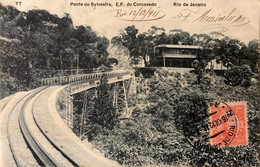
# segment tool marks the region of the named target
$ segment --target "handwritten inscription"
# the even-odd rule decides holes
[[[199,10],[195,11],[189,9],[185,9],[179,12],[176,17],[172,17],[175,18],[179,19],[183,22],[186,21],[190,21],[196,23],[196,22],[205,23],[210,23],[207,25],[209,29],[210,28],[217,30],[215,31],[223,32],[228,31],[230,27],[236,27],[245,25],[251,22],[250,21],[247,17],[243,16],[245,15],[239,14],[237,13],[236,8],[233,8],[233,9],[226,13],[223,13],[213,14],[213,10],[211,9],[205,10],[207,11],[201,12],[199,14]]]
[[[158,7],[141,7],[133,9],[131,8],[121,8],[117,9],[113,12],[116,12],[113,14],[115,18],[127,21],[140,21],[138,22],[144,21],[148,21],[157,20],[162,18],[165,16],[165,12],[164,12]]]

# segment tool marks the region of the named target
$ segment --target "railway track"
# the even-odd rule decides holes
[[[25,166],[72,166],[63,159],[62,163],[57,162],[58,156],[53,157],[53,152],[52,146],[48,145],[48,142],[44,142],[43,134],[37,132],[37,127],[32,117],[29,116],[32,111],[32,105],[35,99],[43,93],[48,87],[44,87],[35,90],[26,94],[20,98],[10,111],[8,119],[7,134],[8,141],[15,165],[12,162],[12,165],[22,167]],[[9,164],[4,164],[5,166],[9,166]]]
[[[27,99],[26,100],[21,109],[21,111],[19,117],[19,123],[21,130],[22,133],[26,141],[30,147],[31,152],[32,151],[38,162],[40,166],[73,166],[67,159],[63,157],[61,153],[55,149],[52,145],[45,137],[42,133],[39,128],[36,124],[32,114],[33,110],[33,106],[36,99],[44,92],[45,88],[41,92],[31,96]]]
[[[0,101],[0,116],[1,120],[0,125],[0,147],[1,151],[0,156],[0,166],[6,167],[19,166],[17,167],[38,166],[47,166],[54,167],[59,166],[63,167],[82,166],[92,166],[96,167],[119,166],[118,164],[105,158],[100,154],[95,153],[91,150],[83,145],[81,142],[66,125],[55,110],[50,107],[55,107],[55,103],[56,93],[63,87],[59,86],[52,86],[50,87],[41,87],[29,92],[24,92],[18,93],[9,98],[4,99]],[[53,105],[49,105],[51,100]],[[9,119],[3,119],[4,117]]]
[[[66,85],[48,85],[26,92],[20,92],[0,100],[0,167],[11,167],[15,166],[22,167],[34,166],[67,167],[79,166],[90,167],[116,167],[120,165],[114,161],[105,158],[103,154],[94,149],[88,144],[83,144],[81,140],[73,133],[60,116],[56,109],[56,102],[58,93],[62,90],[66,88]],[[87,79],[89,82],[96,77],[97,81],[101,75],[94,74],[96,75],[90,75],[82,76],[82,78],[77,77],[72,79],[76,82],[82,82]],[[109,74],[113,78],[115,74]],[[58,80],[62,80],[59,77]]]

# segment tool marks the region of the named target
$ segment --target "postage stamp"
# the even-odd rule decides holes
[[[239,146],[248,145],[248,140],[247,121],[248,123],[247,114],[247,102],[210,102],[208,108],[208,113],[201,114],[197,111],[198,113],[192,117],[187,120],[186,119],[183,121],[184,131],[184,135],[190,145],[195,148],[201,151],[206,152],[217,152],[220,148],[232,146]]]
[[[209,107],[209,113],[211,116],[209,117],[210,137],[210,144],[213,146],[238,146],[247,145],[248,143],[247,119],[247,109],[246,102],[226,102],[228,103],[223,102],[218,105],[219,106],[214,106],[214,105]]]

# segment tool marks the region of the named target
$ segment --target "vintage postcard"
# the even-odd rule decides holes
[[[259,40],[260,2],[256,0],[103,0],[0,0],[0,167],[54,166],[63,167],[73,166],[84,167],[172,167],[176,166],[221,167],[259,167]]]

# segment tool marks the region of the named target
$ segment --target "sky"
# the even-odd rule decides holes
[[[141,32],[147,31],[151,26],[162,27],[168,32],[174,29],[181,29],[188,32],[192,35],[194,33],[209,33],[213,31],[220,32],[232,38],[234,38],[246,43],[254,39],[259,39],[259,13],[260,1],[256,0],[187,0],[183,1],[179,0],[117,0],[119,1],[111,0],[46,0],[42,1],[38,0],[1,0],[3,5],[11,5],[22,11],[27,11],[33,9],[44,9],[62,18],[68,12],[73,21],[74,26],[83,25],[88,25],[101,36],[105,36],[109,39],[121,33],[119,32],[128,26],[133,25]],[[96,3],[103,3],[105,6],[92,6]],[[148,3],[153,6],[139,6],[141,5],[145,5]],[[106,6],[109,2],[112,6]]]

